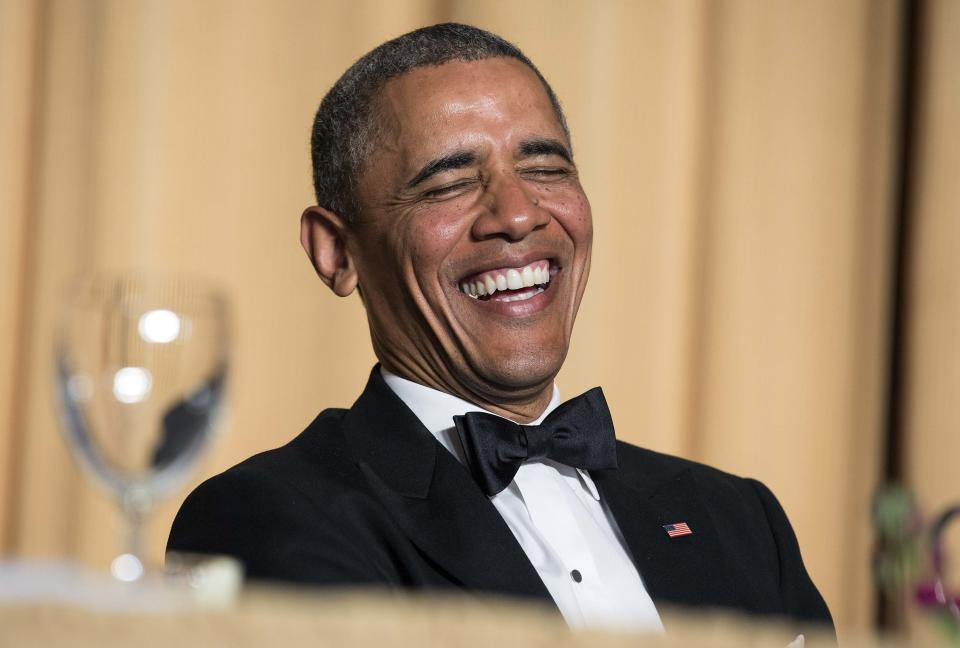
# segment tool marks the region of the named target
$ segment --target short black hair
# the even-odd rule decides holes
[[[358,178],[377,140],[377,129],[373,107],[376,97],[388,80],[420,67],[436,66],[455,61],[474,61],[499,57],[513,58],[528,66],[542,83],[562,128],[569,139],[569,133],[561,106],[553,90],[536,67],[515,45],[492,33],[472,26],[455,23],[442,23],[409,32],[380,45],[356,61],[331,88],[321,102],[314,119],[311,138],[311,151],[314,188],[318,205],[338,214],[349,222],[355,218],[360,206],[356,188]]]

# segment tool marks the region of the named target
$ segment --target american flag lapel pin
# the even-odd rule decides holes
[[[671,524],[667,524],[662,527],[670,538],[692,535],[693,533],[689,526],[686,522],[679,522]]]

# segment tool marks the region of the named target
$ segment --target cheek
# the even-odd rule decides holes
[[[591,246],[593,231],[591,210],[589,202],[585,194],[581,191],[572,191],[570,192],[556,192],[550,196],[550,208],[556,219],[577,247]]]
[[[399,244],[404,247],[399,252],[411,265],[417,276],[437,276],[442,263],[449,255],[463,235],[465,226],[462,218],[451,216],[448,212],[437,209],[424,209],[407,221],[404,227],[397,232]]]

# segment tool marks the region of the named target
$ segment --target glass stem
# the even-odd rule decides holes
[[[126,553],[138,559],[142,565],[143,559],[143,528],[144,516],[143,512],[131,507],[125,507],[125,514],[127,529]]]
[[[121,506],[127,529],[126,552],[115,558],[111,566],[111,571],[114,577],[125,582],[132,582],[141,579],[144,575],[143,530],[145,518],[152,506],[152,498],[149,493],[141,487],[133,486],[126,489],[122,497]]]

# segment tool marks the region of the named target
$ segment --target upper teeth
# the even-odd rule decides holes
[[[475,297],[492,295],[498,291],[513,290],[518,290],[522,288],[549,284],[550,278],[549,261],[537,261],[521,268],[514,268],[497,270],[486,272],[460,284],[461,291],[468,295]]]

